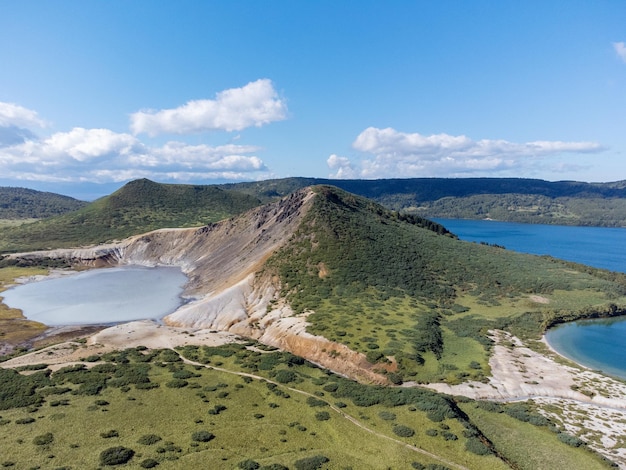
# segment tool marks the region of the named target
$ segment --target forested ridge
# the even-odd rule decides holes
[[[24,188],[16,187],[0,187],[0,219],[39,219],[59,215],[79,209],[89,204],[70,197],[48,192],[42,192]]]
[[[626,181],[606,183],[590,183],[571,181],[552,182],[538,179],[512,178],[422,178],[367,180],[335,180],[312,178],[287,178],[249,183],[238,183],[224,186],[254,195],[264,200],[285,195],[301,187],[320,184],[333,185],[355,194],[369,198],[391,209],[432,218],[447,218],[490,219],[527,223],[621,227],[626,226]]]

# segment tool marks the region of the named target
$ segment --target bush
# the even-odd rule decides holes
[[[109,465],[111,466],[124,464],[131,460],[135,452],[131,449],[121,446],[117,446],[105,450],[101,452],[100,457],[100,463],[103,465]]]
[[[584,441],[576,437],[566,433],[562,432],[560,432],[557,437],[558,437],[560,441],[570,446],[575,447],[579,447],[584,444]]]
[[[187,386],[188,384],[189,383],[185,380],[181,379],[174,379],[166,383],[166,386],[170,388],[182,388]]]
[[[395,434],[401,437],[409,437],[414,436],[415,432],[412,428],[402,425],[395,425],[392,429],[394,433]]]
[[[238,463],[237,468],[244,470],[255,470],[260,468],[260,464],[254,460],[248,459]]]
[[[100,436],[103,438],[108,438],[119,437],[119,435],[118,431],[114,430],[108,430],[110,431],[100,433]]]
[[[31,417],[28,417],[24,418],[18,419],[14,422],[17,424],[29,424],[35,422],[35,419]]]
[[[280,383],[284,384],[289,383],[296,381],[297,377],[296,373],[292,371],[284,369],[281,369],[276,373],[275,380]]]
[[[396,419],[396,415],[394,413],[387,411],[382,411],[380,412],[379,413],[379,417],[384,420],[392,421]]]
[[[141,468],[142,467],[147,469],[157,467],[155,466],[159,465],[158,461],[157,461],[153,459],[149,458],[144,460],[140,463]]]
[[[172,374],[173,378],[178,379],[186,379],[191,378],[200,377],[200,374],[197,374],[185,369],[181,369],[181,370],[176,371]]]
[[[53,442],[54,438],[53,434],[49,432],[48,433],[41,435],[37,436],[33,439],[33,443],[36,445],[40,446],[47,445]]]
[[[140,444],[145,445],[152,445],[162,440],[162,439],[159,435],[153,434],[147,434],[140,437],[137,442]]]
[[[298,460],[294,463],[296,470],[314,470],[318,469],[325,463],[329,462],[331,460],[325,456],[321,455],[316,455],[318,456],[314,456]]]
[[[207,431],[197,431],[192,434],[192,440],[196,442],[208,442],[215,438],[215,435]]]
[[[317,412],[315,416],[315,418],[319,421],[325,421],[330,419],[330,415],[328,412],[324,411],[320,412]]]
[[[317,399],[313,397],[308,397],[307,400],[307,404],[312,407],[330,406],[329,405],[326,401]]]
[[[488,455],[492,453],[490,449],[480,440],[476,437],[470,437],[466,442],[466,449],[471,452],[477,455]]]

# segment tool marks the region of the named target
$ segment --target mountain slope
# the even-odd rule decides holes
[[[221,189],[215,186],[202,186],[162,184],[143,179],[131,182],[109,196],[100,199],[77,211],[47,220],[3,230],[0,234],[0,251],[30,250],[87,245],[125,238],[129,236],[164,227],[182,227],[199,226],[229,217],[260,205],[260,201],[256,198],[233,190]]]
[[[57,194],[46,192],[42,192],[24,188],[10,187],[0,187],[0,219],[40,219],[59,215],[80,209],[89,203],[80,201],[73,198]]]
[[[372,199],[388,208],[431,218],[461,218],[480,219],[489,218],[506,221],[529,223],[626,227],[626,182],[602,183],[589,183],[570,181],[551,182],[537,179],[509,178],[423,178],[368,180],[334,180],[310,178],[287,178],[250,183],[237,183],[223,186],[253,195],[265,201],[284,195],[301,187],[319,184],[330,184],[359,195]]]
[[[626,304],[626,276],[551,259],[510,252],[501,248],[458,241],[442,227],[426,220],[392,212],[375,203],[333,187],[321,186],[300,190],[283,199],[200,229],[164,229],[138,236],[113,245],[81,250],[62,250],[19,256],[23,259],[41,257],[62,258],[73,262],[93,265],[129,263],[179,265],[191,279],[186,292],[194,299],[164,320],[168,323],[193,328],[228,330],[288,350],[347,375],[370,381],[454,381],[485,378],[491,342],[486,332],[490,329],[505,329],[516,334],[536,337],[548,326],[560,321],[594,315],[617,315],[624,309],[613,304]]]

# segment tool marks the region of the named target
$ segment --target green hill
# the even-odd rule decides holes
[[[264,200],[285,195],[301,187],[318,184],[329,184],[376,201],[388,208],[431,218],[458,218],[479,219],[490,218],[505,221],[532,223],[621,227],[626,226],[626,182],[602,183],[589,183],[569,181],[552,182],[536,179],[510,178],[423,178],[368,180],[334,180],[311,178],[288,178],[276,180],[224,185],[226,187],[248,193]]]
[[[20,219],[40,219],[59,215],[80,209],[89,203],[80,201],[73,198],[48,192],[42,192],[24,188],[10,187],[0,187],[0,219],[7,219],[11,220]]]
[[[210,186],[199,186],[155,183],[146,179],[131,182],[109,196],[100,199],[76,211],[53,218],[19,226],[6,228],[0,233],[0,251],[11,251],[34,250],[95,244],[123,238],[159,228],[200,226],[223,219],[261,204],[255,197],[236,191]]]
[[[487,333],[489,329],[505,329],[521,337],[537,338],[548,327],[561,321],[600,315],[619,315],[625,310],[612,304],[626,304],[626,275],[599,270],[550,258],[516,253],[499,247],[460,241],[442,227],[422,219],[390,211],[377,204],[333,187],[321,186],[314,188],[319,195],[294,236],[270,261],[269,266],[280,274],[283,295],[297,313],[315,312],[308,317],[310,331],[367,354],[370,362],[383,362],[394,356],[399,368],[391,380],[398,381],[409,378],[426,382],[437,381],[455,382],[471,377],[480,381],[485,371],[490,345]]]

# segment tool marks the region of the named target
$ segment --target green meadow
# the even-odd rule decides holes
[[[583,447],[561,442],[552,424],[529,409],[516,419],[503,412],[507,406],[495,410],[477,409],[471,400],[448,397],[423,389],[368,386],[347,380],[293,355],[246,342],[214,348],[189,346],[177,350],[150,350],[140,347],[113,353],[87,356],[82,362],[52,372],[45,364],[17,369],[0,369],[0,464],[5,468],[157,468],[376,469],[384,468],[475,469],[505,469],[531,448],[517,448],[499,436],[496,427],[503,423],[533,446],[533,439],[546,441],[557,463],[574,458],[581,466],[571,468],[607,468],[607,462]]]

